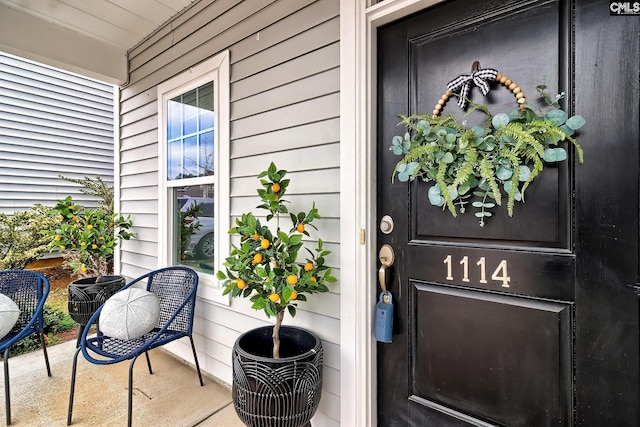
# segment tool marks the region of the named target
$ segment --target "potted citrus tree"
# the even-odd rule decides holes
[[[225,270],[218,272],[218,278],[222,281],[225,294],[251,299],[253,309],[261,310],[270,318],[275,318],[275,325],[253,329],[241,335],[235,343],[233,351],[233,398],[236,412],[247,426],[306,426],[315,412],[321,396],[323,351],[319,337],[311,331],[282,324],[286,312],[294,318],[299,303],[307,300],[307,295],[329,291],[327,284],[336,281],[325,261],[330,252],[324,248],[321,238],[313,250],[304,247],[303,237],[309,236],[308,228],[316,228],[313,222],[321,217],[314,203],[309,211],[296,214],[289,212],[284,196],[290,182],[284,170],[279,170],[272,162],[268,169],[258,175],[261,185],[257,192],[262,202],[257,208],[265,210],[265,224],[252,213],[246,213],[236,220],[236,225],[228,231],[240,239],[238,244],[232,244],[232,250],[224,262]],[[303,247],[307,256],[300,255]]]
[[[69,313],[76,322],[85,325],[95,310],[109,297],[125,284],[125,277],[118,275],[112,275],[113,255],[119,240],[128,240],[136,236],[131,232],[132,222],[130,216],[125,217],[111,212],[104,207],[88,208],[74,202],[70,195],[64,199],[59,199],[51,211],[57,221],[55,225],[42,232],[51,239],[50,246],[51,250],[60,252],[64,257],[65,265],[72,269],[78,279],[71,282],[68,287],[69,293],[68,301]]]

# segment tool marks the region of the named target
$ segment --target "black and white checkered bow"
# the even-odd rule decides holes
[[[484,68],[468,74],[461,75],[447,83],[447,87],[450,91],[454,92],[460,89],[458,103],[460,108],[464,109],[467,101],[466,99],[470,89],[471,83],[472,82],[479,87],[483,95],[486,96],[489,91],[489,82],[494,80],[498,73],[496,69]]]

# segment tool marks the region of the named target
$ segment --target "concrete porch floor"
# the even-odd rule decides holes
[[[134,368],[133,415],[133,426],[143,427],[154,426],[242,427],[231,402],[230,389],[203,374],[204,386],[200,387],[195,369],[160,348],[149,352],[154,375],[149,374],[143,355],[137,360]],[[75,351],[75,340],[47,348],[53,377],[47,376],[42,349],[9,359],[12,426],[66,426],[73,355]],[[107,366],[89,364],[80,354],[78,361],[72,426],[82,427],[95,426],[125,426],[127,421],[127,390],[129,361]],[[5,424],[4,383],[0,382],[2,389],[0,417],[0,426]]]

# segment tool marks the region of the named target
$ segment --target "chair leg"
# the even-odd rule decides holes
[[[195,364],[197,371],[201,387],[202,385],[203,387],[203,379],[201,373],[197,356],[193,338],[190,334],[189,336],[193,353],[194,357]]]
[[[130,364],[129,373],[128,399],[128,417],[127,426],[130,427],[132,426],[132,402],[133,380],[133,370],[136,359],[137,361],[138,354],[132,360]]]
[[[76,380],[77,364],[78,356],[82,348],[78,348],[75,352],[72,367],[72,374],[70,388],[70,394],[68,410],[67,426],[71,425],[72,414],[74,397],[75,385]]]
[[[153,373],[151,365],[150,358],[148,352],[149,351],[145,351],[146,361],[147,361],[148,369],[150,374],[154,374]]]
[[[46,344],[44,338],[44,331],[41,329],[38,331],[41,343],[43,350],[46,367],[48,375],[50,378],[52,376],[48,356]]]
[[[5,393],[6,415],[6,424],[11,426],[11,418],[10,395],[9,370],[8,362],[9,356],[9,347],[7,347],[3,353],[4,369],[4,377]]]

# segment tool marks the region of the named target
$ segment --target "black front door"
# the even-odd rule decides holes
[[[639,309],[634,287],[638,281],[638,137],[639,16],[610,16],[607,1],[533,1],[451,0],[378,30],[377,219],[389,215],[395,224],[391,233],[378,232],[378,248],[389,243],[396,255],[389,284],[395,303],[395,328],[392,344],[378,343],[378,418],[380,426],[496,425],[507,426],[636,426],[640,423],[638,378]],[[535,88],[544,81],[552,94],[565,91],[564,110],[584,116],[587,122],[577,136],[585,152],[585,164],[580,165],[570,146],[568,160],[548,166],[526,191],[526,203],[517,203],[512,218],[501,208],[481,228],[471,209],[454,219],[447,211],[429,204],[428,189],[434,183],[391,181],[398,158],[390,149],[393,136],[405,133],[397,126],[399,114],[431,113],[452,78],[469,71],[474,60],[483,68],[493,68],[512,79],[526,93],[528,102],[540,106]],[[486,98],[473,86],[469,97],[485,104],[494,112],[506,112],[516,105],[513,93],[495,82]],[[451,100],[444,110],[462,120],[464,112]],[[482,123],[482,115],[474,112],[467,120]]]

